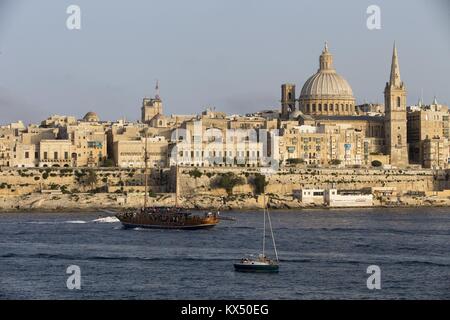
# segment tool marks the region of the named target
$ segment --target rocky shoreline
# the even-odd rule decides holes
[[[21,196],[6,196],[0,197],[0,212],[81,212],[108,211],[115,212],[130,208],[137,208],[143,206],[143,200],[141,194],[133,194],[129,195],[102,193],[92,194],[88,193],[82,194],[47,194],[35,193]],[[189,197],[179,197],[178,205],[194,210],[218,210],[223,211],[236,210],[240,211],[257,210],[264,208],[264,200],[261,196],[245,195],[226,197],[219,197],[208,195],[198,195]],[[369,208],[381,207],[396,208],[419,207],[450,207],[450,199],[433,197],[400,197],[392,201],[374,200],[374,205]],[[271,195],[267,204],[272,209],[292,210],[305,209],[333,209],[338,207],[331,208],[323,204],[305,204],[291,196]],[[160,194],[149,198],[149,205],[160,206],[171,206],[175,203],[173,194]]]

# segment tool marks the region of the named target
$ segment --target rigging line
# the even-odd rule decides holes
[[[273,231],[269,211],[267,208],[267,214],[270,228],[273,244],[276,258],[277,262],[279,261],[278,256],[277,250],[276,248],[275,239],[273,233]]]

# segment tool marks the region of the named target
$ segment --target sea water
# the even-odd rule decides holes
[[[271,216],[280,262],[279,274],[238,273],[233,270],[233,263],[246,255],[260,253],[262,248],[263,220],[262,212],[223,212],[225,216],[235,217],[238,221],[223,221],[214,228],[207,230],[169,230],[123,229],[119,221],[109,213],[0,213],[0,299],[283,299],[450,299],[450,208],[378,208],[366,209],[272,211]],[[71,274],[66,273],[68,266],[79,266],[81,289],[68,289],[67,281]],[[368,289],[367,280],[371,275],[367,268],[374,265],[379,267],[380,289]],[[267,232],[266,246],[267,254],[273,255],[271,238]]]

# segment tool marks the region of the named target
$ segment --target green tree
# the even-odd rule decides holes
[[[220,188],[224,188],[229,196],[232,194],[232,191],[235,186],[245,184],[245,182],[244,178],[240,177],[235,174],[231,172],[226,173],[218,176],[215,180],[213,184],[213,187]]]
[[[196,168],[193,170],[189,171],[189,175],[192,177],[196,178],[200,178],[202,176],[202,172]]]
[[[80,182],[84,187],[88,186],[92,188],[97,184],[98,179],[96,171],[92,169],[90,169],[86,172],[88,173],[80,178]]]
[[[114,167],[115,165],[114,161],[111,159],[106,159],[105,161],[104,159],[103,166],[106,167]]]
[[[252,177],[251,182],[253,185],[255,189],[255,193],[258,194],[263,194],[265,190],[265,187],[269,184],[267,183],[265,175],[263,175],[258,173]]]
[[[332,161],[331,159],[331,164],[334,165],[340,165],[342,161],[338,159],[333,159]]]
[[[288,164],[303,164],[305,162],[304,159],[298,158],[289,158],[291,159],[287,159],[286,162]]]
[[[371,163],[372,166],[374,167],[378,167],[382,166],[382,163],[378,160],[373,160]]]

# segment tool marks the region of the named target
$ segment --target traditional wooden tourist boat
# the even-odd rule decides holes
[[[147,153],[147,134],[145,140],[145,170],[144,174],[145,184],[144,207],[134,210],[125,211],[117,214],[116,216],[121,222],[125,228],[147,228],[170,229],[184,229],[188,230],[212,228],[219,223],[219,212],[207,212],[200,215],[191,213],[188,210],[177,205],[178,197],[178,189],[176,186],[175,207],[151,207],[147,206],[148,188],[147,163],[148,158]]]
[[[138,227],[145,228],[174,229],[189,229],[187,230],[211,228],[218,224],[220,220],[218,214],[209,212],[202,215],[196,215],[182,208],[174,207],[144,207],[135,211],[127,211],[117,214],[116,216],[122,223],[125,228],[134,228]]]

